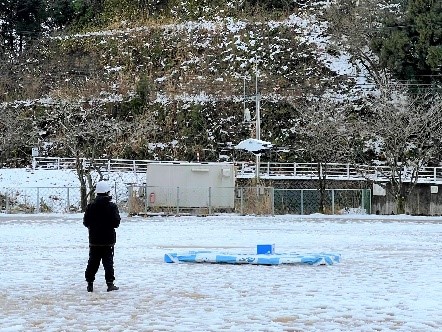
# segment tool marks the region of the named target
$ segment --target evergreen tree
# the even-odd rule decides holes
[[[438,0],[409,0],[402,3],[402,15],[394,17],[386,17],[384,21],[384,25],[379,36],[373,40],[372,46],[379,56],[381,63],[388,68],[400,79],[418,83],[440,83],[442,80],[440,76],[442,65],[442,1]]]
[[[105,0],[73,0],[72,4],[74,12],[74,23],[77,28],[83,28],[89,26],[99,25],[100,23],[99,19],[101,12],[102,14],[103,6]]]
[[[4,50],[12,52],[16,51],[21,52],[25,44],[29,41],[39,36],[42,30],[42,24],[45,19],[45,7],[44,0],[2,0],[0,3],[0,34],[2,37]]]
[[[52,28],[63,28],[74,19],[74,8],[72,0],[47,0],[48,4],[47,3],[48,17],[48,26]]]

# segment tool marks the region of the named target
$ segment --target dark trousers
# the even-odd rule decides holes
[[[105,271],[105,279],[107,283],[113,282],[115,280],[113,262],[114,250],[114,246],[89,246],[89,257],[87,267],[85,273],[85,278],[87,282],[92,282],[95,280],[95,276],[99,268],[101,261]]]

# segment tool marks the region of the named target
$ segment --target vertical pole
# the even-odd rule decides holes
[[[255,127],[256,135],[256,139],[259,140],[261,139],[261,132],[260,125],[261,127],[260,118],[260,95],[258,92],[258,75],[257,64],[255,64],[255,73],[256,77],[255,82],[255,91],[256,111],[256,129]],[[259,183],[260,163],[260,154],[257,154],[256,157],[256,168],[255,166],[257,184]]]
[[[271,198],[272,204],[271,202],[272,206],[272,216],[276,215],[275,214],[275,206],[274,201],[275,203],[274,198],[275,188],[273,187],[271,187]]]
[[[246,76],[244,76],[243,87],[243,108],[244,116],[243,120],[245,118],[246,104]],[[247,120],[250,121],[250,120],[251,119]]]
[[[335,191],[336,190],[332,189],[332,214],[335,214]]]
[[[128,210],[129,216],[132,215],[132,207],[133,201],[132,203],[133,197],[133,189],[132,185],[129,185],[128,188],[128,196],[129,194],[128,201]]]
[[[360,189],[362,190],[361,195],[361,206],[364,210],[367,214],[367,212],[365,208],[365,189]]]
[[[243,187],[241,187],[240,190],[240,214],[242,215],[244,214],[243,209]]]
[[[304,193],[302,188],[301,191],[301,215],[304,215]]]
[[[10,213],[9,206],[9,198],[8,191],[5,192],[6,206],[6,213],[8,214]]]
[[[67,187],[67,203],[66,212],[69,213],[70,211],[70,191],[69,189],[71,188]]]
[[[366,189],[369,195],[368,194],[369,198],[369,210],[367,212],[368,214],[372,214],[372,193],[370,189]]]
[[[258,74],[257,65],[255,62],[255,88],[256,108],[256,139],[260,140],[260,95],[258,91]]]

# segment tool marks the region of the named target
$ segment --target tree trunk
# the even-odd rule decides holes
[[[326,167],[323,167],[321,163],[317,163],[318,179],[318,184],[320,197],[319,200],[319,213],[323,214],[325,213],[326,191]]]
[[[79,180],[80,184],[80,199],[81,211],[84,212],[87,206],[87,187],[85,177],[85,172],[82,161],[77,155],[76,160],[76,168],[77,176]]]
[[[406,198],[402,195],[397,195],[396,198],[396,202],[397,214],[405,214],[405,208]]]
[[[87,205],[87,190],[86,186],[81,185],[83,186],[80,187],[81,203],[81,210],[83,213],[86,209]]]

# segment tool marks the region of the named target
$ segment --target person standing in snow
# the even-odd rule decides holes
[[[105,271],[105,278],[107,286],[107,292],[120,289],[114,285],[115,276],[114,275],[114,248],[116,241],[116,233],[115,228],[119,227],[121,219],[117,205],[111,201],[112,197],[110,195],[111,188],[108,182],[104,181],[98,181],[95,191],[97,196],[93,202],[89,203],[86,209],[83,220],[83,225],[89,229],[89,257],[87,267],[85,271],[85,278],[87,282],[87,292],[93,292],[93,283],[101,261]]]

